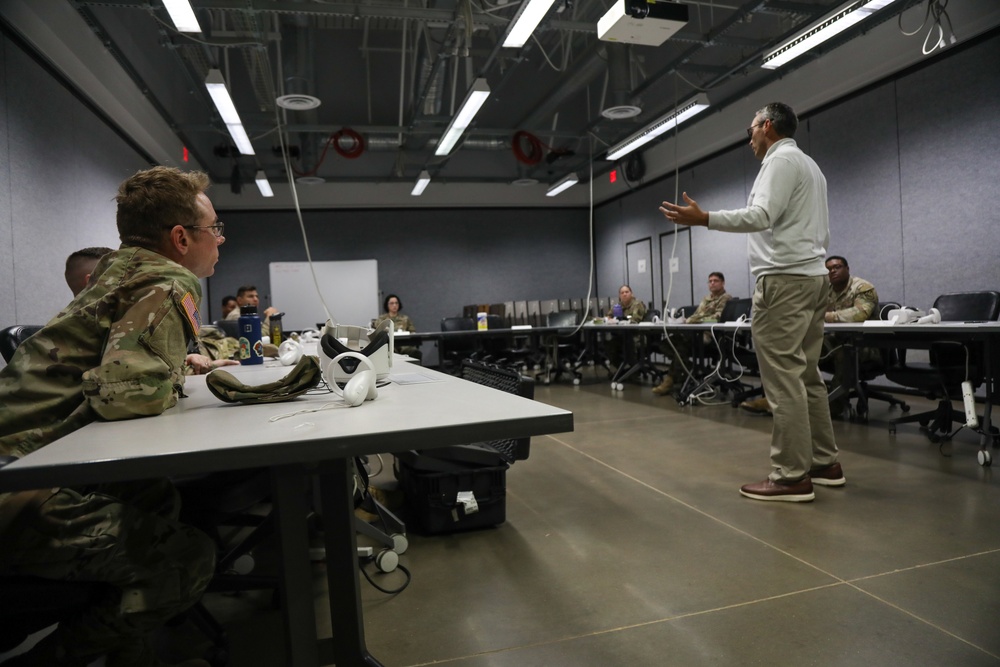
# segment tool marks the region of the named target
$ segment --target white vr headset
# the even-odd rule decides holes
[[[319,349],[320,365],[329,384],[346,385],[360,369],[374,371],[376,381],[383,381],[388,378],[392,365],[394,346],[394,328],[391,319],[386,319],[372,330],[362,327],[350,325],[335,325],[328,320],[320,341]],[[343,355],[350,352],[356,353],[370,361],[371,368],[359,363],[356,357]],[[331,364],[336,358],[339,363]]]
[[[913,308],[900,308],[888,311],[888,320],[895,324],[936,324],[941,322],[941,315],[939,310],[935,308],[931,308],[929,313]]]

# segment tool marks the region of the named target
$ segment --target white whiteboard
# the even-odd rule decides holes
[[[317,282],[335,323],[366,326],[380,313],[377,260],[312,262]],[[327,318],[322,302],[318,294],[308,262],[273,262],[269,264],[271,301],[274,307],[285,313],[282,323],[285,330],[300,330],[313,328]]]

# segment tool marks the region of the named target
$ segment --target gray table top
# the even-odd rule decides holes
[[[368,454],[573,431],[572,413],[396,359],[389,379],[399,379],[380,388],[377,400],[349,409],[334,393],[310,394],[286,403],[246,405],[222,403],[208,391],[204,376],[189,376],[185,386],[186,398],[160,416],[122,421],[93,423],[0,470],[0,491],[139,479],[254,467],[303,464]],[[274,381],[290,370],[283,366],[227,367],[249,385]],[[276,416],[321,407],[328,408],[271,421]]]

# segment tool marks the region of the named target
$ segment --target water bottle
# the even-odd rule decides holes
[[[270,328],[269,333],[271,345],[279,346],[283,340],[282,320],[283,312],[271,316],[269,322]]]
[[[622,307],[620,303],[615,303],[612,308],[612,316],[618,320],[622,319],[623,315],[623,311]]]
[[[240,346],[239,355],[240,363],[244,365],[263,364],[263,344],[261,338],[261,321],[257,313],[256,307],[252,305],[243,305],[240,310],[241,314],[238,321],[239,329],[239,342]]]

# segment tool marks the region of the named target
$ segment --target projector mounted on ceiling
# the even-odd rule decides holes
[[[647,0],[617,0],[598,23],[597,28],[599,40],[654,46],[659,46],[681,29],[688,22],[688,6],[673,2],[651,2]]]

